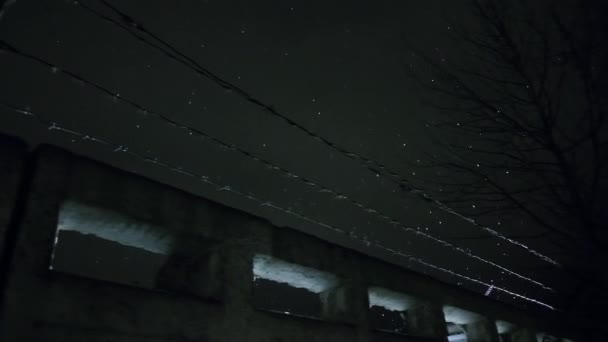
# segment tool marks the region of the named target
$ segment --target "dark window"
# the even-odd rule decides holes
[[[399,311],[389,310],[381,306],[375,305],[370,307],[370,323],[372,327],[377,330],[396,333],[403,334],[407,334],[407,311]]]
[[[322,305],[319,294],[310,291],[302,288],[297,288],[287,284],[260,278],[254,279],[254,305],[256,308],[285,314],[309,317],[320,317],[322,313]]]
[[[219,288],[218,279],[213,277],[218,272],[219,260],[215,255],[215,243],[192,236],[172,234],[164,228],[134,219],[116,212],[76,202],[69,202],[62,204],[50,266],[51,270],[138,287],[207,296],[216,296]]]
[[[370,287],[368,290],[368,295],[370,311],[370,323],[372,328],[376,330],[401,334],[408,334],[408,321],[407,310],[415,301],[412,297],[398,292],[379,287]]]

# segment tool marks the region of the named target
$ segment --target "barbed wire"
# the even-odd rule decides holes
[[[168,169],[173,172],[190,177],[213,187],[218,191],[226,191],[254,202],[263,207],[268,207],[299,219],[344,235],[349,239],[377,248],[419,264],[457,277],[468,281],[476,283],[526,301],[554,310],[553,306],[506,289],[450,270],[427,262],[421,259],[392,248],[387,247],[375,241],[371,241],[364,237],[359,237],[352,231],[348,231],[327,223],[311,218],[287,208],[282,207],[270,201],[259,198],[250,193],[246,193],[226,184],[220,184],[211,180],[210,177],[164,161],[156,157],[130,149],[126,144],[117,143],[73,129],[64,127],[61,123],[48,120],[28,109],[5,103],[0,101],[1,106],[21,115],[34,119],[40,124],[46,126],[48,130],[61,132],[78,137],[84,141],[89,141],[103,145],[116,152],[124,153],[130,156]]]
[[[468,251],[463,248],[424,232],[419,227],[415,229],[407,226],[398,220],[351,197],[346,194],[318,183],[306,177],[301,176],[237,146],[226,142],[206,132],[201,129],[182,124],[166,115],[152,110],[130,99],[95,82],[88,80],[74,72],[56,65],[43,59],[24,52],[0,39],[0,47],[24,58],[35,61],[49,68],[53,74],[62,74],[76,81],[83,86],[87,85],[110,96],[117,102],[122,102],[136,109],[136,112],[146,116],[154,117],[158,119],[172,127],[179,129],[188,134],[209,140],[226,149],[233,151],[262,164],[269,169],[279,172],[290,178],[295,179],[317,189],[318,192],[330,194],[336,199],[347,201],[358,208],[395,228],[433,241],[438,244],[498,269],[520,279],[540,287],[544,290],[554,292],[552,288],[540,282]]]
[[[504,235],[493,229],[480,224],[474,219],[457,212],[438,200],[432,198],[421,190],[414,188],[410,182],[402,175],[382,163],[352,151],[314,132],[278,111],[272,106],[258,99],[243,89],[223,79],[152,32],[131,16],[116,7],[105,0],[97,0],[121,18],[117,20],[87,5],[85,1],[74,1],[75,5],[79,6],[101,19],[119,27],[140,41],[160,51],[170,58],[184,65],[200,75],[207,78],[223,88],[241,97],[247,101],[261,108],[266,112],[280,119],[284,122],[334,150],[356,161],[370,172],[381,175],[408,192],[412,193],[433,204],[439,209],[464,220],[495,237],[521,248],[544,261],[556,266],[561,267],[559,263],[548,256],[541,253],[521,242]],[[149,36],[154,42],[147,40],[145,36]],[[141,32],[143,36],[133,31],[133,29]]]

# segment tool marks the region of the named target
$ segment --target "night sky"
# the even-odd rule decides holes
[[[113,1],[123,13],[217,76],[215,80],[202,76],[101,17],[123,20],[99,1],[46,1],[18,0],[0,17],[0,38],[22,54],[6,51],[0,54],[0,101],[36,114],[44,123],[5,107],[0,107],[0,132],[20,136],[33,143],[51,143],[266,218],[279,225],[292,227],[496,298],[534,309],[560,306],[555,294],[572,286],[558,269],[523,247],[497,237],[460,218],[437,209],[413,194],[405,193],[389,178],[369,171],[359,163],[310,136],[218,82],[233,85],[312,132],[355,153],[385,164],[406,178],[419,171],[408,166],[433,146],[423,123],[435,114],[422,104],[403,72],[409,54],[404,37],[425,49],[438,49],[451,56],[445,14],[466,22],[468,15],[462,1],[296,1]],[[517,217],[487,222],[489,227],[505,235],[534,234],[537,228]],[[552,253],[551,246],[535,239],[524,243],[539,253]],[[224,142],[227,147],[197,134],[201,131]],[[177,127],[157,118],[157,113],[178,122]],[[88,135],[111,143],[111,147],[82,137]],[[49,127],[51,122],[62,128],[78,132],[81,136]],[[27,58],[23,54],[34,56],[54,66]],[[208,184],[192,178],[208,176]]]

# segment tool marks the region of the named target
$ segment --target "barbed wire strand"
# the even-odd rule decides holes
[[[562,267],[557,261],[533,249],[520,241],[510,238],[491,228],[480,224],[474,219],[457,212],[439,201],[432,198],[419,189],[415,189],[406,178],[382,163],[357,153],[353,152],[334,142],[317,134],[290,118],[281,113],[272,106],[263,102],[239,87],[223,79],[180,51],[125,13],[105,0],[97,0],[118,15],[125,25],[87,5],[84,1],[74,1],[74,4],[83,8],[104,20],[116,25],[144,43],[162,52],[166,55],[214,82],[224,89],[239,95],[247,101],[263,109],[268,113],[282,120],[290,126],[299,130],[314,139],[358,162],[362,166],[371,172],[382,175],[398,185],[402,189],[419,196],[426,201],[436,205],[439,209],[456,216],[470,223],[474,226],[496,237],[521,248],[544,261],[556,266]],[[150,42],[144,37],[133,32],[131,27],[152,38],[158,43]],[[169,49],[169,51],[164,50],[163,46]]]
[[[8,51],[42,64],[50,68],[52,73],[65,75],[81,84],[90,86],[110,96],[115,100],[125,103],[133,107],[142,115],[154,117],[173,127],[204,139],[207,139],[220,146],[240,154],[262,164],[266,167],[318,189],[319,192],[331,194],[336,199],[345,200],[369,214],[373,215],[382,221],[402,231],[414,234],[431,240],[445,247],[501,270],[511,275],[540,287],[544,290],[555,292],[552,288],[542,283],[489,260],[485,259],[462,248],[425,232],[421,231],[419,227],[415,229],[407,226],[398,220],[384,213],[350,197],[346,194],[320,184],[306,177],[300,176],[282,167],[276,165],[267,160],[241,148],[234,144],[227,143],[220,139],[207,133],[200,129],[185,125],[165,115],[152,110],[97,83],[86,79],[71,71],[53,64],[45,60],[26,53],[5,42],[0,39],[0,49],[3,45]]]
[[[190,177],[214,187],[218,191],[226,191],[238,196],[243,197],[254,202],[263,207],[268,207],[299,219],[344,235],[351,239],[368,246],[372,245],[377,248],[419,264],[423,266],[444,272],[462,279],[482,285],[505,293],[512,296],[544,307],[552,310],[556,310],[553,306],[497,286],[490,284],[478,279],[463,275],[445,268],[428,263],[421,259],[392,248],[386,247],[377,242],[359,237],[354,233],[306,216],[290,209],[279,206],[270,201],[260,199],[252,194],[240,191],[229,185],[224,185],[214,182],[207,176],[183,168],[161,160],[159,158],[150,156],[130,149],[127,145],[115,143],[99,137],[72,129],[64,127],[59,123],[45,119],[30,110],[2,102],[0,102],[0,105],[14,112],[34,119],[40,124],[46,126],[49,130],[63,132],[78,137],[82,140],[97,143],[108,147],[115,152],[121,152],[146,162],[150,162],[154,164],[168,169],[173,172]]]

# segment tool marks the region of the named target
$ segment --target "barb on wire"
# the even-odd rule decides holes
[[[505,293],[512,296],[552,310],[556,309],[552,306],[534,299],[488,283],[478,279],[463,275],[442,267],[431,264],[419,258],[410,255],[395,249],[386,247],[380,244],[358,236],[352,231],[347,231],[338,227],[323,222],[319,220],[313,219],[294,211],[280,206],[270,201],[263,200],[251,194],[240,191],[229,185],[217,183],[211,180],[209,176],[200,174],[161,160],[159,158],[144,154],[128,148],[126,145],[114,142],[89,134],[65,127],[56,122],[47,120],[28,109],[24,109],[4,102],[0,102],[0,106],[22,115],[35,119],[38,123],[47,127],[51,130],[76,136],[83,140],[89,141],[103,145],[118,153],[124,153],[145,162],[150,162],[174,172],[187,176],[221,190],[227,191],[235,195],[246,198],[256,203],[260,206],[269,207],[288,215],[293,216],[299,219],[344,235],[357,242],[380,249],[426,267],[446,273],[471,282],[486,286]]]

